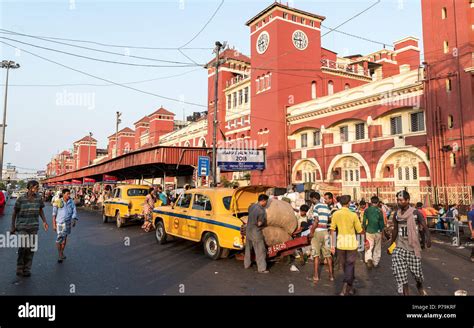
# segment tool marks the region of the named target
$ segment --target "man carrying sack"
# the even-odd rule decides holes
[[[260,273],[268,273],[266,259],[266,250],[264,238],[262,231],[263,227],[266,225],[267,217],[265,208],[269,197],[262,193],[258,198],[258,202],[249,206],[249,211],[248,220],[246,228],[246,241],[244,263],[244,267],[247,269],[251,267],[252,263],[252,250],[254,250],[259,274]]]

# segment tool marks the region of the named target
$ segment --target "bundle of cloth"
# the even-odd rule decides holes
[[[269,199],[266,209],[267,217],[267,225],[263,228],[262,232],[267,246],[271,246],[291,240],[293,234],[297,228],[298,224],[295,212],[290,204],[286,201],[275,199]],[[240,218],[247,224],[247,217]]]

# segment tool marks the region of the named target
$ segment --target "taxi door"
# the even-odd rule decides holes
[[[167,224],[166,229],[172,234],[185,238],[189,238],[188,230],[186,225],[187,221],[187,216],[191,214],[191,207],[192,193],[185,193],[180,196],[171,212],[168,216]]]
[[[204,194],[195,193],[193,196],[191,215],[192,219],[187,219],[187,226],[189,234],[190,239],[195,240],[200,240],[202,235],[202,231],[208,227],[209,227],[210,223],[205,221],[212,220],[212,206],[211,202],[210,197]],[[214,227],[210,227],[210,229],[214,230]]]
[[[105,215],[110,217],[111,216],[115,215],[115,213],[112,214],[112,210],[113,204],[112,205],[113,199],[117,189],[113,189],[111,192],[111,197],[105,200],[104,203],[104,209]]]
[[[113,196],[110,200],[109,215],[110,216],[114,217],[116,214],[116,210],[119,209],[119,204],[116,203],[120,201],[121,193],[121,188],[117,188],[113,190]],[[123,214],[121,213],[120,213],[121,215]]]

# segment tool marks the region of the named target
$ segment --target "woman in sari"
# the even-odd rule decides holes
[[[145,232],[149,232],[151,230],[152,226],[152,216],[154,207],[157,200],[156,190],[153,188],[151,188],[148,195],[146,197],[143,208],[144,222],[142,226],[142,228]]]

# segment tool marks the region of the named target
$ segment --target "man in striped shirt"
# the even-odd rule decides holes
[[[321,202],[321,195],[316,192],[312,192],[309,197],[317,202],[314,206],[313,216],[314,222],[311,228],[310,236],[311,240],[312,254],[314,261],[314,270],[313,277],[307,279],[315,283],[319,281],[319,260],[322,255],[327,261],[329,272],[329,277],[330,281],[334,281],[331,253],[329,245],[329,236],[328,231],[330,214],[330,210],[327,204]]]
[[[14,234],[16,233],[21,236],[30,240],[34,239],[37,240],[37,235],[39,228],[39,222],[38,218],[41,217],[43,224],[43,228],[46,232],[48,229],[48,225],[43,211],[44,205],[42,198],[38,193],[39,184],[36,180],[32,180],[27,183],[27,193],[18,198],[15,204],[12,218],[11,233]],[[28,245],[21,245],[18,250],[17,267],[16,275],[20,276],[29,277],[31,274],[32,260],[33,262],[34,249]]]

